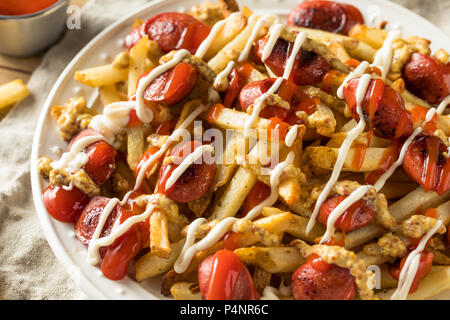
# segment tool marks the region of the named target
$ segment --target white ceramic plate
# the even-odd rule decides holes
[[[166,299],[160,292],[160,280],[149,280],[140,284],[127,277],[120,281],[112,281],[103,277],[99,268],[91,266],[87,261],[87,250],[74,236],[73,225],[59,222],[51,218],[44,207],[41,194],[46,185],[46,181],[39,176],[36,167],[37,159],[44,155],[52,155],[50,148],[57,145],[65,150],[67,146],[60,140],[55,121],[51,118],[48,112],[50,106],[63,103],[69,98],[80,94],[85,96],[88,101],[95,99],[96,93],[94,89],[83,86],[73,80],[74,71],[90,67],[105,64],[105,57],[113,57],[117,53],[123,50],[123,39],[130,29],[135,19],[145,19],[159,13],[171,11],[184,11],[204,0],[160,0],[153,1],[145,7],[127,16],[110,26],[91,41],[72,61],[66,68],[57,81],[50,93],[40,116],[35,134],[31,158],[31,177],[34,202],[41,225],[49,243],[55,254],[73,276],[80,287],[91,299]],[[368,24],[374,18],[378,20],[383,19],[389,21],[388,29],[396,25],[402,27],[406,35],[420,35],[433,41],[433,49],[443,48],[450,52],[450,40],[445,33],[424,19],[404,8],[384,0],[344,0],[359,8],[364,15]],[[239,0],[240,5],[246,5],[256,12],[276,13],[285,18],[294,7],[301,1],[297,0]],[[441,294],[439,298],[450,299],[450,293]]]

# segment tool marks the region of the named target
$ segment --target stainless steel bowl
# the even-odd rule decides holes
[[[66,24],[68,0],[60,0],[50,7],[38,12],[31,14],[19,16],[10,16],[0,15],[0,53],[12,56],[18,56],[22,57],[32,55],[46,48],[57,41],[64,29]]]

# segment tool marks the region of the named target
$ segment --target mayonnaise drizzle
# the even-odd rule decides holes
[[[62,154],[61,158],[57,161],[53,161],[51,164],[52,168],[57,169],[62,169],[67,168],[71,170],[77,170],[84,166],[89,160],[87,155],[83,152],[85,148],[94,143],[100,141],[105,140],[105,137],[101,135],[90,135],[81,138],[74,142],[69,151]]]
[[[277,78],[273,85],[269,89],[266,93],[262,94],[257,100],[253,107],[253,110],[251,115],[247,120],[244,127],[244,136],[248,136],[251,130],[254,126],[259,117],[259,115],[263,108],[264,102],[270,95],[275,93],[280,87],[283,81],[284,80],[288,80],[292,71],[295,58],[305,40],[307,36],[307,32],[300,32],[297,36],[294,45],[293,49],[286,63],[284,72],[282,77]],[[270,55],[270,51],[268,54]]]
[[[226,79],[227,79],[233,68],[235,64],[235,62],[234,61],[230,61],[227,65],[225,69],[220,72],[215,79],[214,83],[213,85],[216,90],[221,91],[227,88],[222,88],[221,85],[224,81]]]
[[[181,252],[174,265],[175,272],[179,273],[183,273],[188,267],[191,261],[195,254],[210,247],[215,243],[219,241],[228,231],[234,224],[238,219],[233,217],[229,217],[224,219],[217,223],[215,227],[209,231],[208,235],[201,240],[194,244],[198,229],[202,224],[206,222],[206,218],[199,218],[193,221],[189,226],[185,244]]]
[[[285,143],[287,147],[291,147],[295,141],[298,135],[298,127],[299,126],[295,125],[291,127],[286,135],[285,139]]]
[[[115,102],[110,104],[104,107],[103,114],[94,116],[90,123],[90,127],[102,133],[106,137],[109,142],[113,142],[116,134],[126,127],[129,121],[129,117],[130,111],[136,107],[135,101],[123,101],[121,102]]]
[[[401,271],[400,274],[398,286],[396,290],[391,297],[391,300],[405,300],[407,297],[414,279],[418,270],[419,264],[420,264],[421,254],[430,238],[434,235],[441,226],[443,224],[441,220],[438,220],[433,228],[429,230],[419,243],[416,249],[409,254]]]
[[[195,237],[199,227],[207,220],[203,218],[198,218],[191,223],[188,229],[186,241],[180,255],[175,262],[174,269],[176,273],[183,273],[188,267],[192,259],[197,253],[210,247],[222,238],[239,219],[232,217],[228,217],[219,222],[211,229],[206,237],[196,243],[195,242]],[[264,207],[273,205],[278,200],[278,189],[280,181],[280,177],[287,165],[291,164],[294,159],[294,153],[290,152],[285,161],[277,165],[272,172],[270,180],[271,194],[265,200],[248,212],[244,219],[253,220]]]
[[[91,239],[88,249],[88,256],[89,262],[93,265],[98,264],[100,260],[100,256],[99,249],[110,245],[119,237],[129,230],[132,226],[136,224],[144,221],[149,218],[155,207],[154,205],[147,205],[146,210],[142,214],[133,216],[128,218],[121,224],[114,227],[111,232],[108,236],[97,239]],[[104,210],[105,214],[101,214],[100,219],[104,219],[103,225],[105,223],[107,218],[119,201],[118,199],[111,199],[105,208],[108,207],[108,210]],[[112,201],[112,210],[109,206]],[[102,229],[100,229],[100,234]]]
[[[387,181],[393,174],[398,167],[400,167],[404,160],[404,158],[409,147],[416,137],[423,131],[423,127],[432,120],[435,114],[441,115],[445,110],[448,104],[450,104],[450,96],[443,100],[437,108],[432,108],[428,111],[424,122],[421,127],[417,127],[404,143],[400,151],[398,159],[391,165],[387,171],[383,173],[373,186],[371,185],[365,185],[361,186],[350,194],[349,196],[334,209],[330,215],[327,222],[327,228],[326,232],[322,238],[321,243],[322,243],[329,239],[334,232],[335,231],[334,224],[341,215],[356,202],[363,198],[368,191],[373,188],[379,193]]]
[[[339,150],[338,157],[331,176],[324,189],[319,196],[312,215],[308,223],[307,230],[307,234],[311,231],[315,224],[316,219],[321,206],[328,196],[334,184],[337,182],[348,152],[354,141],[361,134],[364,129],[366,124],[362,112],[361,104],[367,92],[371,79],[370,75],[364,74],[370,65],[367,61],[363,61],[354,71],[349,74],[337,91],[337,95],[340,99],[344,99],[343,89],[347,86],[349,81],[355,78],[361,77],[356,91],[357,111],[360,120],[356,127],[349,132]],[[321,243],[327,242],[334,233],[335,229],[334,225],[338,218],[352,205],[363,197],[374,186],[365,185],[358,188],[332,211],[327,221],[327,228],[326,232],[322,238]],[[373,65],[379,68],[383,74],[383,80],[389,71],[392,60],[393,49],[392,46],[393,42],[401,36],[401,30],[393,30],[388,36],[384,42],[382,47],[377,53]],[[420,128],[415,130],[416,135],[406,141],[400,154],[401,156],[397,162],[386,172],[380,178],[375,185],[375,189],[378,191],[383,187],[385,182],[402,162],[407,149],[414,137],[422,131]]]
[[[259,34],[261,28],[268,25],[272,23],[278,23],[279,17],[275,15],[268,15],[268,14],[261,16],[253,14],[249,19],[248,25],[252,25],[255,19],[260,19],[256,23],[248,40],[237,61],[241,63],[248,59],[248,56],[253,45]]]
[[[364,131],[366,124],[361,105],[366,93],[371,80],[371,76],[367,74],[363,74],[360,79],[356,91],[356,109],[360,119],[356,127],[349,131],[340,148],[337,159],[330,178],[317,200],[315,206],[314,210],[308,222],[306,232],[309,233],[315,225],[317,215],[318,215],[320,208],[323,203],[327,198],[333,186],[334,186],[338,179],[346,158],[348,152],[353,143],[360,134]],[[332,218],[330,214],[329,219]]]
[[[277,41],[279,38],[284,28],[284,24],[276,24],[271,27],[270,32],[269,38],[266,44],[262,53],[262,62],[266,62],[265,61],[271,54]]]
[[[245,219],[252,220],[257,217],[261,210],[265,207],[269,207],[273,205],[277,201],[279,194],[278,189],[280,182],[280,178],[285,168],[289,165],[293,163],[295,155],[292,151],[287,155],[286,160],[280,163],[275,167],[271,173],[270,178],[270,184],[271,192],[269,196],[260,203],[254,207],[249,211],[245,217]]]
[[[166,189],[170,188],[182,175],[187,169],[199,159],[203,156],[203,153],[207,152],[211,154],[215,153],[212,145],[207,144],[200,146],[193,151],[195,152],[190,153],[174,170],[168,179],[165,185]]]
[[[381,71],[383,80],[384,80],[389,72],[392,61],[393,53],[393,42],[401,37],[402,31],[397,29],[390,32],[385,40],[381,49],[377,51],[376,55],[374,59],[373,65],[378,67]]]
[[[153,114],[150,109],[145,105],[144,96],[145,91],[152,81],[165,72],[176,66],[180,62],[189,54],[189,51],[185,49],[181,49],[174,54],[172,59],[165,63],[160,65],[154,69],[148,74],[138,82],[138,86],[136,92],[136,113],[138,117],[142,122],[146,123],[151,122],[153,118]]]
[[[225,19],[218,21],[213,27],[205,40],[201,43],[196,52],[195,55],[200,58],[203,58],[207,51],[218,34],[223,28],[225,24],[228,20],[230,20],[236,16],[238,14],[240,14],[240,12],[236,12],[231,14]]]
[[[125,195],[124,199],[122,200],[122,204],[125,204],[132,192],[136,190],[140,187],[145,176],[145,174],[149,167],[168,150],[172,143],[177,142],[181,138],[182,138],[186,128],[194,121],[197,116],[208,109],[208,106],[200,105],[185,119],[178,129],[175,130],[168,138],[161,148],[154,154],[145,162],[144,162],[138,175],[136,179],[135,187]]]

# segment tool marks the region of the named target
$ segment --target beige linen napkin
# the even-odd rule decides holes
[[[98,0],[87,3],[83,8],[81,14],[81,29],[68,31],[62,40],[47,53],[41,65],[34,73],[28,84],[31,94],[29,98],[14,108],[0,124],[0,299],[78,299],[87,297],[76,286],[56,259],[47,242],[36,216],[31,194],[30,175],[30,157],[33,135],[39,114],[49,91],[64,68],[86,43],[108,25],[132,11],[145,4],[147,0]]]

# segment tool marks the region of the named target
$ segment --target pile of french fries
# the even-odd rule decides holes
[[[311,232],[305,232],[314,206],[314,193],[328,181],[341,145],[347,134],[356,124],[348,112],[346,104],[333,93],[326,93],[318,86],[304,86],[305,92],[318,101],[320,107],[306,125],[299,125],[298,136],[290,148],[281,142],[278,149],[281,163],[290,151],[295,153],[295,160],[291,167],[282,174],[278,192],[279,199],[272,207],[265,207],[254,221],[242,219],[229,230],[237,234],[237,247],[234,251],[244,264],[249,266],[256,287],[261,293],[267,286],[281,283],[289,284],[293,272],[305,262],[305,258],[297,248],[291,245],[293,240],[300,239],[311,245],[317,244],[325,232],[325,227],[317,223]],[[197,240],[204,238],[216,223],[228,217],[239,216],[243,204],[253,186],[259,181],[269,184],[268,176],[261,175],[261,153],[257,150],[267,150],[267,140],[262,138],[267,132],[269,121],[263,118],[257,118],[251,140],[244,136],[244,126],[250,115],[242,110],[237,102],[234,107],[218,110],[213,119],[208,117],[208,112],[203,113],[200,118],[222,132],[233,129],[233,134],[223,149],[222,160],[217,166],[214,181],[208,192],[200,199],[186,205],[178,204],[154,212],[150,219],[150,241],[146,250],[134,263],[134,274],[136,281],[141,282],[149,278],[162,277],[162,293],[178,299],[201,299],[197,276],[198,265],[207,257],[224,247],[223,240],[195,255],[185,273],[176,273],[173,267],[184,245],[188,226],[197,217],[207,217],[208,222],[200,227],[196,235]],[[381,298],[389,297],[398,284],[388,271],[388,267],[397,257],[383,255],[382,239],[392,233],[407,242],[399,227],[414,215],[421,215],[431,208],[436,208],[437,216],[447,228],[450,222],[450,192],[440,195],[434,192],[427,192],[398,169],[380,192],[387,200],[387,210],[398,225],[389,229],[377,219],[368,225],[345,234],[345,248],[352,251],[367,266],[379,266],[381,271],[381,286],[374,291]],[[118,54],[110,64],[77,71],[74,78],[85,85],[98,88],[100,103],[103,107],[114,102],[125,101],[134,94],[139,77],[159,65],[163,54],[156,42],[145,36],[130,50]],[[304,45],[311,51],[318,52],[337,70],[331,81],[331,87],[337,89],[351,70],[345,63],[351,59],[372,62],[377,51],[382,45],[387,35],[384,29],[357,24],[347,36],[298,27],[286,27],[285,37],[295,37],[295,32],[307,30],[308,38]],[[126,164],[118,165],[112,183],[102,187],[102,194],[120,197],[134,185],[134,170],[149,146],[160,146],[168,138],[153,131],[154,126],[142,125],[127,129],[121,136],[119,148],[126,153]],[[227,21],[202,59],[217,76],[231,60],[237,60],[254,28],[257,19],[250,23],[251,10],[241,6],[240,13]],[[375,137],[369,140],[364,132],[354,143],[368,146],[362,166],[355,171],[352,161],[356,148],[350,148],[339,180],[362,184],[367,174],[378,169],[390,141]],[[412,299],[427,299],[450,287],[450,257],[448,247],[436,245],[431,248],[436,257],[431,273],[421,281],[419,289],[408,297]],[[171,119],[177,120],[177,128],[195,108],[204,102],[205,91],[212,84],[198,85],[184,101],[171,108],[156,104],[151,107],[155,114],[153,125]],[[211,25],[231,14],[236,4],[230,0],[201,4],[187,12]],[[401,84],[401,73],[391,70],[386,81],[402,95],[409,110],[418,104],[429,109],[429,104],[409,92]],[[269,78],[268,71],[256,66],[249,77],[248,82]],[[440,115],[437,127],[450,136],[450,116]],[[154,190],[158,177],[156,165],[145,181],[147,190]],[[437,244],[446,243],[440,233],[431,238]],[[263,27],[257,38],[265,36],[269,30]],[[257,160],[255,165],[247,165],[251,156]],[[279,298],[293,299],[290,295]],[[135,27],[143,21],[137,21]]]

